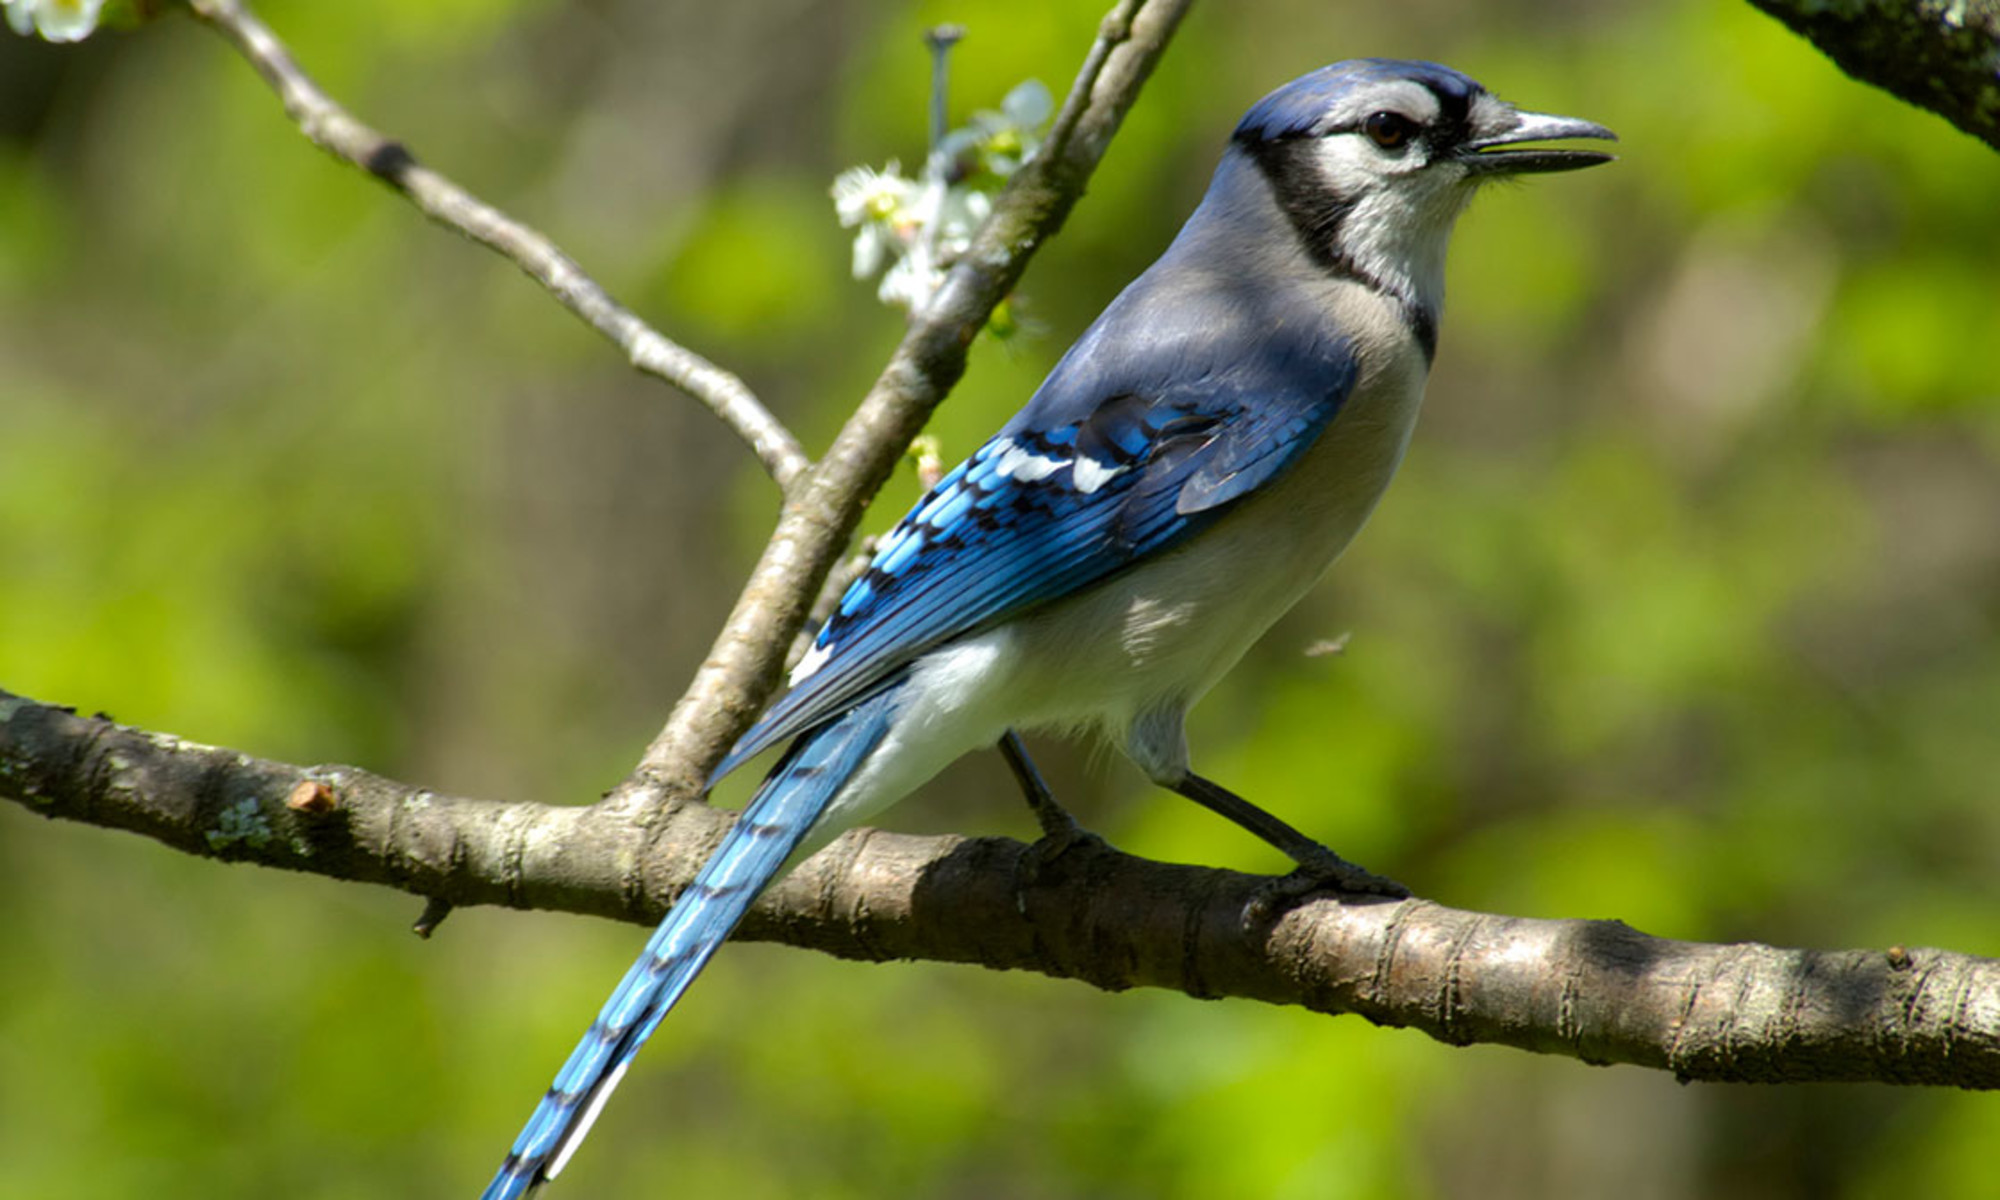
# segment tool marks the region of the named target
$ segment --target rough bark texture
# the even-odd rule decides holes
[[[2000,150],[2000,4],[1992,0],[1752,0],[1753,4],[1804,37],[1851,76],[1939,114],[1965,132]]]
[[[1655,939],[1614,921],[1533,920],[1454,910],[1426,901],[1312,899],[1262,924],[1244,920],[1261,878],[1228,871],[1153,863],[1087,842],[1046,861],[1010,839],[922,838],[857,830],[803,865],[762,899],[738,934],[861,960],[927,959],[1033,971],[1113,990],[1149,985],[1204,998],[1241,997],[1419,1029],[1448,1044],[1496,1043],[1598,1063],[1624,1062],[1670,1070],[1687,1079],[1769,1082],[1843,1079],[2000,1088],[2000,961],[1929,949],[1791,950],[1755,944],[1707,945]],[[139,832],[188,853],[389,886],[458,905],[503,903],[654,922],[725,829],[730,816],[695,804],[679,808],[661,838],[607,806],[556,808],[445,797],[348,767],[295,767],[132,729],[0,691],[0,795],[44,815]]]

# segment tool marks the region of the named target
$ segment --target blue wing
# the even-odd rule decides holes
[[[945,477],[879,544],[867,572],[850,587],[794,677],[795,685],[738,744],[714,775],[719,778],[764,749],[813,727],[883,685],[901,666],[945,641],[980,630],[1102,581],[1136,561],[1175,546],[1289,467],[1331,422],[1356,382],[1357,368],[1347,342],[1322,333],[1324,324],[1245,305],[1228,306],[1200,330],[1149,322],[1129,291],[1068,353],[1027,407],[975,454]]]

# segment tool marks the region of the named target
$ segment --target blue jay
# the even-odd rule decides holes
[[[1183,715],[1326,570],[1370,514],[1405,451],[1436,345],[1446,244],[1455,220],[1482,181],[1598,164],[1609,154],[1519,145],[1553,139],[1615,137],[1597,123],[1515,110],[1463,74],[1431,63],[1372,59],[1337,63],[1293,81],[1256,103],[1237,127],[1203,201],[1161,258],[1119,295],[1060,361],[1023,410],[929,492],[885,538],[791,676],[791,689],[734,748],[715,777],[788,740],[790,746],[658,930],[556,1078],[485,1194],[486,1200],[520,1197],[561,1171],[638,1050],[768,883],[816,831],[825,837],[902,798],[961,755],[1029,727],[1100,733],[1155,781],[1236,820],[1292,856],[1317,884],[1407,895],[1190,770]]]

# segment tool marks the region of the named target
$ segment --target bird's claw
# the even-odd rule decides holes
[[[1323,855],[1314,855],[1286,875],[1269,879],[1257,888],[1244,912],[1245,927],[1254,927],[1267,923],[1309,895],[1324,891],[1402,899],[1411,897],[1411,890],[1397,881],[1371,872],[1322,847]]]
[[[1015,885],[1017,910],[1026,914],[1026,892],[1039,885],[1044,872],[1064,856],[1077,849],[1108,850],[1109,846],[1102,837],[1082,827],[1064,813],[1065,822],[1060,824],[1045,822],[1043,836],[1027,846],[1018,861]]]

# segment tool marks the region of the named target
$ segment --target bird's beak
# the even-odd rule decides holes
[[[1472,175],[1508,175],[1565,171],[1612,161],[1614,156],[1601,152],[1570,149],[1530,148],[1510,149],[1520,143],[1579,138],[1618,140],[1615,134],[1605,127],[1582,119],[1530,112],[1516,112],[1516,122],[1503,131],[1463,143],[1458,157]]]

